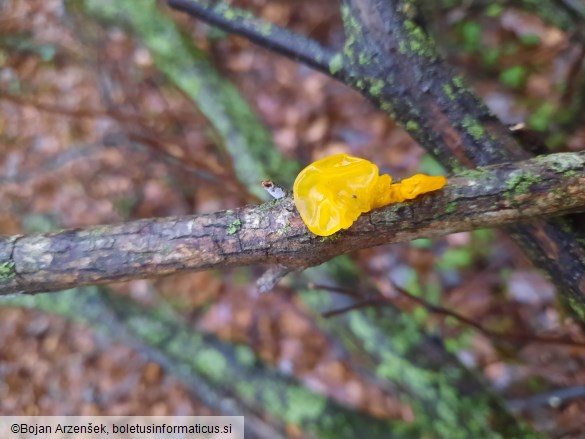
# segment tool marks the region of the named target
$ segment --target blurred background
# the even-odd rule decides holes
[[[442,437],[464,419],[449,395],[490,394],[501,408],[550,438],[585,438],[585,340],[578,325],[558,306],[555,288],[502,231],[481,230],[365,250],[286,278],[271,294],[259,295],[254,283],[264,270],[259,267],[202,272],[0,301],[0,415],[192,415],[245,413],[253,423],[248,437],[329,437],[312,416],[324,407],[348,419],[386,421],[415,437]],[[297,171],[310,162],[341,151],[369,159],[398,179],[418,172],[443,173],[442,168],[393,121],[347,87],[311,69],[173,11],[155,0],[125,1],[4,0],[0,2],[0,234],[9,235],[121,222],[141,218],[212,212],[262,201],[260,181],[268,178],[290,187]],[[546,152],[585,150],[585,42],[561,15],[523,9],[522,2],[429,2],[423,12],[444,56],[462,72],[503,123],[524,122]],[[232,1],[263,18],[334,47],[342,46],[344,37],[337,0]],[[381,369],[390,352],[402,369]],[[362,300],[376,296],[385,299],[366,309]],[[260,395],[262,387],[278,389],[281,396]],[[477,416],[492,423],[497,416],[486,412]],[[432,427],[439,417],[448,428]],[[454,372],[444,386],[437,380]],[[441,401],[452,407],[441,412]],[[306,401],[324,401],[314,407]],[[253,388],[239,387],[246,380]]]

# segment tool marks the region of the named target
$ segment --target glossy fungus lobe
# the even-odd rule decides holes
[[[394,185],[389,175],[379,175],[377,166],[367,160],[345,154],[338,154],[312,163],[300,172],[295,181],[293,191],[296,206],[309,230],[317,235],[328,236],[342,229],[349,228],[360,215],[373,209],[395,202],[399,202],[414,198],[423,193],[439,189],[445,185],[446,181],[445,177],[434,177],[418,174]]]
[[[343,228],[347,228],[363,213],[372,209],[372,195],[378,179],[378,167],[367,160],[344,154],[339,154],[315,162],[306,167],[296,178],[293,189],[295,203],[307,227],[314,233],[321,236],[328,236]]]

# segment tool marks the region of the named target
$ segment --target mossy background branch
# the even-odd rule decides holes
[[[406,433],[411,427],[398,420],[380,420],[345,408],[325,397],[311,391],[266,364],[247,346],[227,343],[212,335],[194,332],[181,316],[164,307],[146,307],[102,289],[87,287],[63,292],[56,296],[45,294],[34,296],[22,296],[2,300],[2,305],[41,310],[87,326],[117,342],[121,341],[138,349],[145,355],[161,364],[184,381],[210,406],[227,415],[246,415],[247,433],[266,439],[273,437],[262,433],[267,429],[273,435],[275,426],[259,418],[256,413],[263,410],[280,422],[278,434],[286,438],[285,424],[294,424],[321,438],[342,438],[353,439],[361,432],[366,432],[369,438],[385,438],[387,431],[402,423],[406,438],[419,438],[415,432]],[[232,400],[231,404],[224,403],[227,396]]]
[[[217,2],[182,0],[168,0],[169,6],[197,18],[202,19],[229,32],[245,37],[259,45],[289,57],[324,73],[329,73],[329,66],[335,54],[332,50],[324,47],[314,40],[291,32],[266,20],[259,19],[249,12],[227,4],[223,2]]]

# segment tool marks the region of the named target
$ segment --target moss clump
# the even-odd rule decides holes
[[[585,320],[585,305],[580,301],[571,296],[569,296],[569,302],[570,308],[582,319],[580,320]]]
[[[454,100],[455,98],[455,93],[452,86],[449,84],[444,84],[443,86],[443,90],[449,99],[450,100]]]
[[[529,192],[531,186],[541,181],[541,178],[536,174],[529,172],[517,172],[512,175],[508,180],[506,184],[508,189],[510,190],[512,195],[520,195]]]
[[[236,233],[240,230],[242,224],[240,218],[236,219],[231,223],[229,225],[227,229],[227,233],[228,235],[232,235]]]
[[[259,29],[259,30],[262,35],[267,37],[271,35],[272,31],[272,27],[271,23],[262,23]]]
[[[414,121],[411,120],[406,123],[406,129],[409,131],[416,131],[420,129],[420,128],[419,124],[415,121]]]
[[[0,264],[0,281],[10,279],[16,276],[15,265],[16,264],[12,261],[6,261]]]
[[[193,363],[197,369],[203,371],[213,382],[221,382],[221,380],[225,378],[228,368],[227,361],[224,355],[220,352],[212,348],[207,348],[199,351],[193,360]]]
[[[454,85],[458,88],[465,88],[463,76],[459,75],[456,76],[452,78],[454,79],[452,81]]]
[[[473,169],[464,169],[457,172],[457,176],[463,177],[472,180],[477,180],[485,176],[486,172],[481,170]]]
[[[346,34],[346,38],[343,50],[344,55],[349,59],[353,61],[359,61],[356,56],[356,43],[359,39],[359,35],[361,34],[361,26],[349,8],[344,4],[341,8],[341,13]]]
[[[384,86],[384,81],[383,81],[379,79],[374,79],[371,84],[369,90],[371,95],[376,96],[380,96],[383,88]]]
[[[341,235],[339,233],[335,233],[335,234],[328,236],[321,237],[320,236],[319,241],[323,243],[333,242],[339,239]]]
[[[373,58],[372,55],[365,53],[360,53],[358,56],[358,63],[361,65],[369,65]]]
[[[407,45],[405,41],[404,40],[400,40],[402,41],[399,41],[399,52],[402,54],[406,54],[408,51]]]
[[[227,20],[232,21],[242,21],[254,19],[255,17],[251,12],[239,9],[226,4],[221,3],[215,6],[215,11],[221,15]]]
[[[396,113],[395,113],[393,105],[389,102],[387,101],[384,101],[380,102],[380,108],[390,116],[390,117],[395,118],[396,118]]]
[[[474,139],[478,141],[482,139],[486,134],[485,130],[474,118],[468,115],[463,118],[462,125]]]
[[[329,64],[329,70],[332,75],[334,75],[338,72],[343,68],[343,59],[342,55],[338,53],[338,54],[334,55]]]
[[[536,157],[535,160],[539,163],[548,165],[553,171],[567,175],[566,173],[577,172],[576,169],[581,169],[585,167],[585,160],[581,156],[574,154],[559,153],[555,154],[545,155]]]
[[[402,45],[398,45],[401,52],[406,48],[417,55],[423,57],[434,57],[435,53],[433,40],[427,36],[421,27],[415,24],[415,22],[411,20],[404,20],[404,29],[406,30],[407,36],[406,46]]]

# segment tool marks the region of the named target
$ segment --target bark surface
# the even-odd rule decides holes
[[[538,157],[527,161],[492,166],[464,171],[449,178],[446,188],[406,203],[397,203],[364,215],[349,229],[326,238],[315,236],[305,227],[290,197],[254,206],[202,215],[141,220],[117,225],[109,225],[45,234],[7,237],[0,240],[0,294],[52,291],[83,285],[104,283],[165,275],[183,271],[261,264],[279,265],[292,269],[300,269],[319,264],[341,254],[367,247],[482,228],[532,221],[537,218],[585,211],[585,153],[567,153]],[[559,252],[556,256],[562,262],[565,256]],[[585,284],[585,277],[574,280]]]

